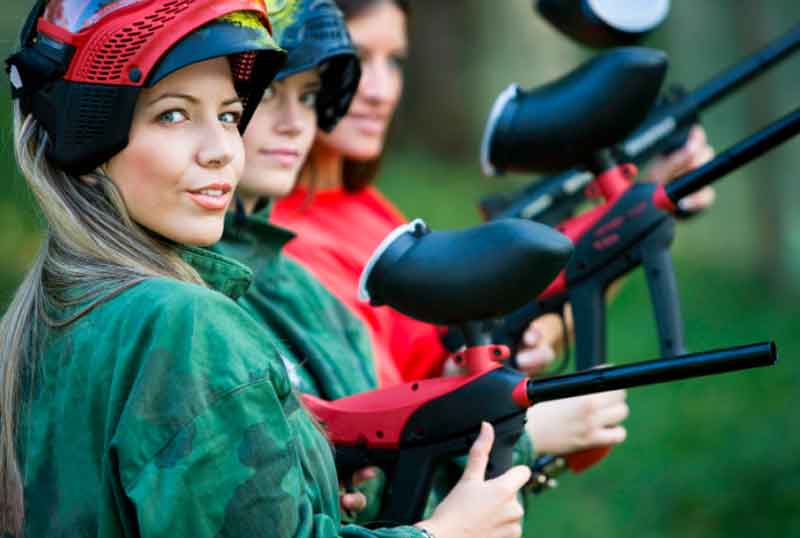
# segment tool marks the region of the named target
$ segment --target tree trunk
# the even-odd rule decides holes
[[[439,0],[415,4],[409,24],[409,36],[411,52],[406,73],[406,88],[401,109],[396,118],[398,143],[414,147],[423,147],[446,158],[462,159],[474,153],[471,110],[468,105],[471,82],[469,74],[474,62],[476,45],[478,41],[475,37],[481,30],[479,22],[474,15],[474,0],[462,0],[455,2]]]
[[[792,284],[788,256],[787,220],[784,191],[781,184],[781,160],[772,156],[766,156],[750,165],[757,180],[751,184],[753,193],[750,197],[756,228],[756,268],[773,292],[790,289]],[[746,51],[756,50],[778,35],[770,10],[759,2],[742,2],[736,10],[735,23],[739,38]],[[761,128],[782,115],[787,110],[776,110],[775,104],[780,102],[780,93],[774,77],[767,76],[761,81],[759,93],[749,92],[748,107],[749,133]]]

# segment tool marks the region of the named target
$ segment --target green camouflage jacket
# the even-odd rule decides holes
[[[293,383],[299,391],[331,400],[374,389],[378,386],[369,338],[362,323],[312,275],[294,261],[281,254],[281,250],[294,234],[269,222],[269,208],[241,219],[229,212],[222,241],[211,249],[246,265],[253,271],[253,284],[238,301],[256,319],[268,326],[278,337],[286,353],[282,354]]]
[[[119,293],[107,289],[103,300],[76,321],[61,329],[41,327],[39,352],[23,379],[18,446],[26,499],[25,537],[173,538],[252,537],[420,537],[422,532],[412,527],[376,530],[340,525],[337,481],[329,444],[299,404],[272,335],[233,301],[250,284],[250,270],[236,262],[200,249],[184,249],[183,256],[199,271],[211,289],[164,278],[147,279]],[[64,320],[75,312],[59,312]]]

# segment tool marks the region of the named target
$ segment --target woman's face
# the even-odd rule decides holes
[[[284,196],[292,190],[315,137],[317,120],[315,105],[320,88],[319,72],[315,69],[305,71],[275,82],[265,94],[250,123],[244,137],[246,164],[238,192],[249,211],[259,198]]]
[[[319,132],[318,139],[323,146],[332,149],[347,158],[357,160],[372,160],[378,157],[382,151],[387,130],[402,93],[403,81],[402,65],[407,55],[406,16],[393,2],[382,2],[361,14],[348,20],[347,25],[362,62],[362,77],[355,97],[348,113],[330,134]]]
[[[120,190],[130,216],[135,222],[164,237],[179,243],[198,246],[210,245],[218,241],[222,234],[225,213],[244,167],[244,148],[237,126],[243,108],[235,90],[228,60],[224,58],[217,58],[188,66],[168,76],[154,86],[141,92],[135,109],[128,146],[105,165],[104,170]]]

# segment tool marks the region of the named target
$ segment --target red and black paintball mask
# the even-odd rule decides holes
[[[136,101],[142,87],[151,87],[171,73],[191,64],[221,56],[229,57],[236,89],[244,104],[244,111],[239,129],[244,130],[264,92],[284,63],[285,55],[272,38],[264,0],[39,0],[27,20],[21,35],[21,50],[6,60],[14,99],[20,99],[23,113],[32,114],[48,133],[49,139],[45,152],[48,159],[68,173],[78,175],[90,172],[126,147]]]
[[[316,106],[318,127],[325,131],[331,131],[346,113],[357,90],[361,74],[360,61],[347,29],[343,14],[333,0],[270,0],[269,17],[272,22],[276,41],[288,54],[287,62],[276,78],[281,79],[315,67],[320,69],[321,87]]]

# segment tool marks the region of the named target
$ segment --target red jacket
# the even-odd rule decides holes
[[[271,214],[272,221],[297,233],[297,237],[287,245],[284,252],[318,277],[325,287],[336,296],[367,324],[372,341],[378,375],[382,387],[406,380],[418,379],[439,374],[447,353],[440,340],[440,329],[435,326],[414,320],[388,307],[373,307],[358,299],[358,284],[360,275],[369,258],[387,234],[406,221],[404,216],[374,188],[370,187],[354,194],[343,190],[317,191],[311,198],[305,189],[298,188],[289,196],[279,201]]]

